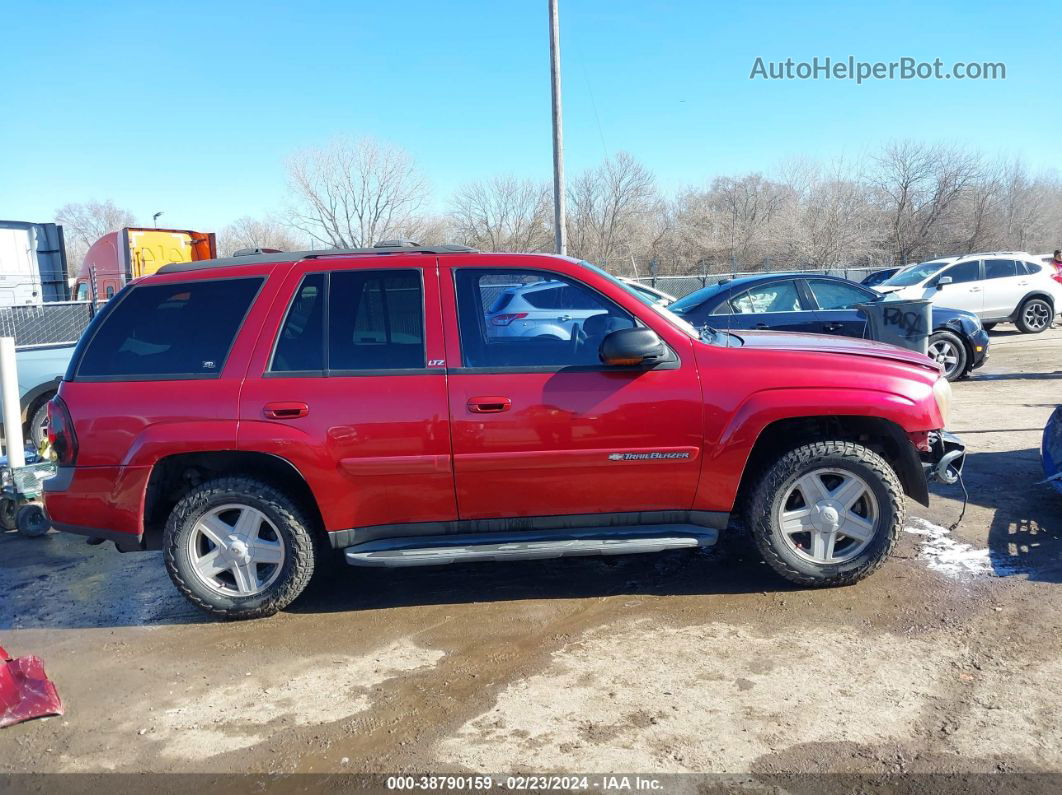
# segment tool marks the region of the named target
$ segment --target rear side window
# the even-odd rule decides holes
[[[422,290],[420,272],[411,270],[391,271],[352,271],[331,273],[329,300],[329,339],[327,368],[331,372],[392,369],[417,369],[425,367]]]
[[[1012,277],[1018,275],[1017,264],[1014,260],[1006,259],[989,259],[984,261],[985,267],[985,278],[988,279]]]
[[[131,289],[110,312],[90,341],[77,369],[77,377],[116,379],[126,378],[163,380],[173,377],[217,377],[222,370],[235,336],[263,281],[260,277],[137,286]]]
[[[306,275],[295,295],[277,340],[271,371],[275,373],[311,372],[338,375],[362,371],[420,369],[425,367],[423,290],[420,270],[381,270],[377,271],[347,271]]]

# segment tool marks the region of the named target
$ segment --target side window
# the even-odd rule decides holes
[[[1012,277],[1018,275],[1017,264],[1014,260],[1006,259],[989,259],[985,261],[985,278],[990,279]]]
[[[327,367],[330,373],[348,371],[395,369],[417,369],[425,367],[423,290],[420,270],[378,270],[332,272],[329,290],[329,339]]]
[[[80,301],[85,301],[89,300],[88,290],[89,286],[87,283],[83,282],[78,284],[75,297],[75,300]]]
[[[276,372],[324,371],[324,338],[323,331],[325,274],[311,274],[305,276],[294,296],[278,338],[270,370]]]
[[[955,284],[977,281],[981,279],[980,272],[979,261],[975,260],[958,264],[943,272],[941,276],[950,276]]]
[[[857,287],[845,283],[819,279],[808,279],[808,284],[819,308],[823,310],[848,309],[869,300],[873,297]]]
[[[510,367],[592,365],[599,364],[598,350],[604,337],[613,330],[633,327],[636,323],[630,314],[591,288],[558,275],[514,269],[463,268],[454,272],[463,365],[467,367]]]
[[[730,301],[735,313],[744,314],[770,313],[800,311],[802,308],[794,281],[780,281],[752,288]]]
[[[106,297],[108,300],[114,296],[115,289],[113,285],[107,285],[106,290]]]
[[[165,380],[171,376],[215,377],[220,374],[236,334],[263,280],[259,278],[240,278],[157,284],[135,287],[114,306],[90,341],[78,366],[77,377],[156,379]]]
[[[1034,275],[1042,272],[1043,266],[1034,263],[1026,262],[1022,262],[1019,264],[1024,268],[1024,272],[1029,275]]]

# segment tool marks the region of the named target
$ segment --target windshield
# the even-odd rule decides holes
[[[901,271],[885,281],[881,286],[911,286],[919,284],[949,264],[951,260],[938,260],[918,264]]]
[[[623,288],[629,293],[634,296],[642,303],[659,314],[685,333],[696,339],[700,339],[700,333],[692,324],[676,315],[667,308],[657,304],[651,296],[636,288],[624,282],[597,266],[582,260],[581,264]]]

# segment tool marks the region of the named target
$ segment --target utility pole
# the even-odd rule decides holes
[[[566,255],[566,224],[562,116],[558,6],[558,0],[548,0],[549,12],[552,106],[553,161],[554,169],[554,201],[555,245],[557,254]]]

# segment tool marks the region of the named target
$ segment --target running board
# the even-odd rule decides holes
[[[694,525],[675,524],[614,528],[589,528],[574,530],[525,531],[382,539],[365,542],[345,549],[346,563],[355,566],[399,567],[448,564],[455,562],[467,562],[547,559],[576,556],[629,554],[659,552],[674,549],[713,546],[718,538],[718,530]]]

